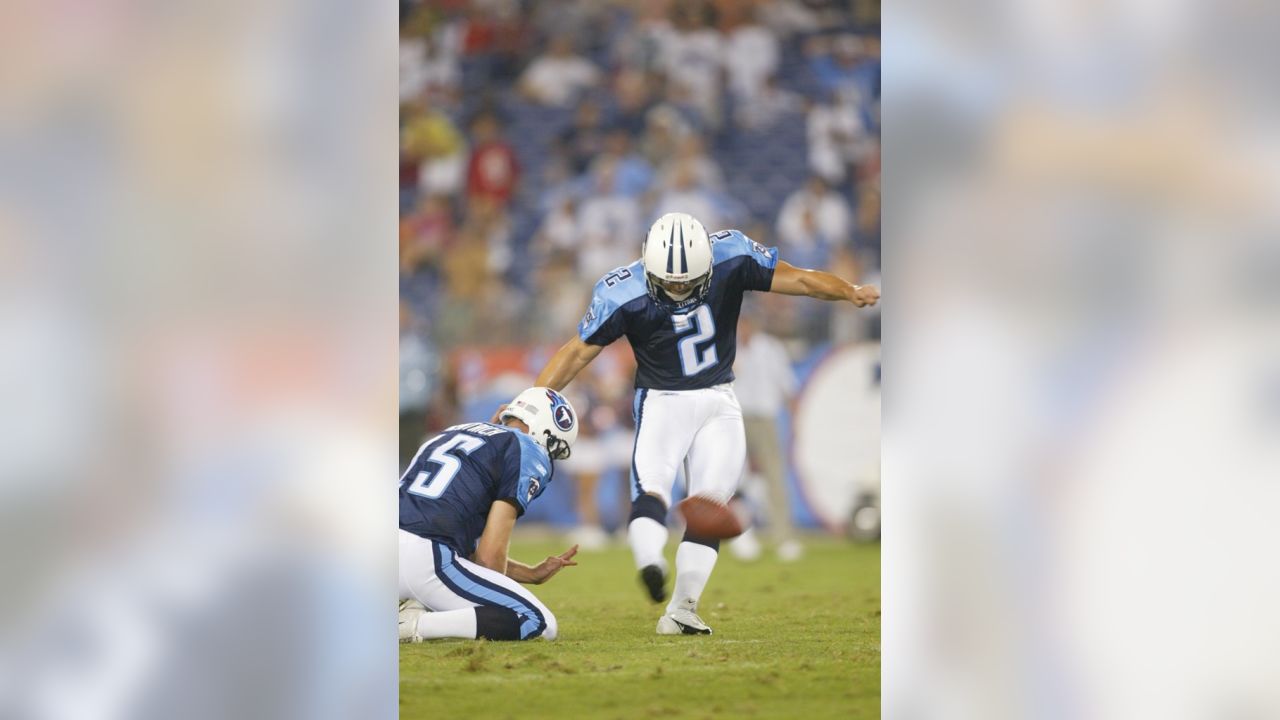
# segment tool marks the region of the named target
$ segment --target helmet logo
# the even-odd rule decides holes
[[[547,394],[552,403],[552,416],[555,424],[560,430],[568,432],[572,427],[574,422],[573,414],[566,401],[558,394],[551,390],[547,390]]]
[[[571,412],[567,406],[561,405],[555,409],[554,417],[556,425],[562,430],[567,431],[572,427],[573,421]]]

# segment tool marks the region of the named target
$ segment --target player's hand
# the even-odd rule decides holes
[[[548,580],[564,567],[578,565],[573,559],[580,547],[576,544],[558,556],[550,556],[533,568],[535,577],[535,584],[542,584]]]
[[[490,419],[488,423],[495,424],[501,424],[501,415],[504,410],[508,407],[508,404],[504,404],[500,405]]]
[[[855,285],[850,301],[857,307],[864,307],[876,304],[880,296],[880,291],[876,286],[866,285],[861,286]]]

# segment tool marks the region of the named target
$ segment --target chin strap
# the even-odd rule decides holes
[[[546,437],[546,447],[551,458],[557,460],[564,460],[569,458],[571,454],[571,449],[567,442],[555,436],[548,430],[543,430]]]

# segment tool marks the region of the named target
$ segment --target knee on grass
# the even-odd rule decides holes
[[[545,610],[540,611],[542,617],[532,617],[523,616],[515,611],[504,607],[482,606],[475,609],[476,619],[476,637],[490,640],[507,641],[528,640],[541,637],[547,640],[554,640],[558,633],[557,621],[553,614]],[[537,621],[532,623],[528,620]]]
[[[558,635],[558,626],[556,617],[549,611],[543,611],[544,619],[544,628],[541,634],[542,638],[549,641],[555,640]]]

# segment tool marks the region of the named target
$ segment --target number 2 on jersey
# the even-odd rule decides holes
[[[709,306],[701,305],[686,315],[672,315],[675,334],[679,335],[693,329],[695,333],[681,339],[677,346],[683,372],[686,377],[694,375],[714,365],[718,359],[714,342],[700,351],[697,344],[714,339],[715,331],[714,319]]]
[[[632,275],[631,271],[625,267],[620,267],[607,274],[604,279],[606,286],[612,287],[625,280],[629,279]]]
[[[483,440],[459,433],[435,449],[428,457],[428,461],[439,465],[439,469],[433,473],[426,471],[419,472],[408,489],[409,493],[428,498],[440,498],[461,467],[458,457],[451,453],[456,450],[465,455],[470,454],[485,444]]]

